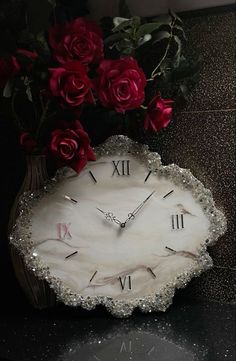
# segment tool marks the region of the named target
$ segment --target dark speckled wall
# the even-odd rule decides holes
[[[236,74],[235,59],[235,11],[208,15],[194,16],[185,19],[185,24],[189,41],[189,48],[200,55],[203,62],[203,66],[200,77],[200,82],[192,93],[190,100],[185,109],[175,115],[174,120],[169,128],[158,138],[147,139],[152,149],[159,151],[165,164],[174,162],[185,168],[190,168],[194,175],[202,181],[213,193],[217,206],[224,211],[228,222],[228,232],[209,251],[213,258],[215,267],[192,282],[181,294],[224,302],[236,302],[235,277],[236,273],[235,250],[235,197],[236,193],[235,184],[235,116],[236,112],[235,91]]]

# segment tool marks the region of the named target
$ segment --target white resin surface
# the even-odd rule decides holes
[[[61,279],[73,292],[83,295],[93,295],[110,296],[116,299],[126,299],[139,298],[156,293],[172,280],[178,274],[193,267],[195,260],[193,254],[197,254],[199,248],[208,235],[209,221],[202,209],[188,190],[183,190],[164,178],[160,178],[154,174],[150,175],[146,182],[144,181],[148,173],[147,167],[132,155],[102,157],[98,161],[89,163],[79,176],[69,172],[67,177],[56,189],[53,193],[45,196],[33,210],[32,227],[32,239],[35,244],[35,251],[50,269],[51,274]],[[121,222],[125,221],[130,213],[155,189],[155,192],[133,219],[128,222],[125,228],[121,228],[119,224],[107,220],[104,215],[97,207],[106,212],[112,212]],[[113,161],[123,160],[130,160],[130,176],[113,174],[114,168]],[[172,215],[179,215],[180,229],[172,229]],[[64,194],[78,201],[74,203],[64,198]],[[68,225],[68,233],[63,226],[58,226],[59,223]],[[181,228],[181,214],[183,214],[184,228]],[[65,258],[76,251],[79,252],[69,258]],[[89,170],[93,174],[97,182],[92,179]],[[165,198],[162,197],[173,190],[171,194]],[[61,236],[57,231],[61,227]],[[165,248],[172,248],[176,253]],[[148,269],[153,271],[154,275]]]

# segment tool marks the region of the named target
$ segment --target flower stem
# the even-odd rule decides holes
[[[170,47],[170,43],[172,38],[172,36],[171,36],[168,43],[164,54],[158,65],[156,67],[152,72],[151,75],[151,80],[155,80],[153,79],[158,75],[157,71],[165,59],[168,53]]]
[[[49,107],[50,102],[49,100],[47,101],[45,107],[41,98],[42,97],[40,97],[42,109],[42,113],[41,116],[37,130],[36,135],[36,139],[38,138],[41,130],[41,128],[45,120]]]
[[[17,92],[14,92],[11,99],[11,109],[14,121],[15,124],[17,128],[21,131],[23,130],[23,127],[20,121],[20,118],[19,118],[15,109],[15,101],[17,94]]]
[[[151,74],[151,78],[147,80],[149,81],[154,80],[157,75],[158,75],[157,70],[158,70],[165,59],[169,51],[171,42],[173,37],[173,30],[175,22],[175,19],[174,19],[171,25],[171,31],[168,43],[167,45],[163,56],[158,64],[152,72]]]

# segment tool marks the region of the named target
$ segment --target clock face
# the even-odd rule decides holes
[[[25,218],[18,221],[17,234],[12,236],[12,241],[19,239],[19,232],[22,239],[30,239],[30,246],[23,241],[23,252],[36,273],[49,280],[59,297],[66,303],[91,308],[100,303],[105,304],[112,313],[118,316],[128,316],[136,306],[146,311],[166,308],[172,298],[175,287],[182,287],[186,281],[211,265],[211,259],[205,251],[204,244],[211,242],[224,231],[225,223],[223,215],[215,209],[210,192],[204,189],[201,183],[194,178],[189,171],[181,169],[175,165],[163,167],[157,154],[149,153],[146,148],[123,137],[113,137],[103,147],[96,149],[97,161],[89,163],[79,175],[67,170],[51,189],[28,205],[29,210],[27,216],[30,234],[22,230]],[[19,241],[14,243],[19,246]]]

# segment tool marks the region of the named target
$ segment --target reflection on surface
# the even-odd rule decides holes
[[[131,318],[122,320],[113,318],[101,307],[91,312],[60,306],[55,309],[40,312],[27,309],[24,314],[12,308],[0,314],[0,357],[13,361],[146,361],[235,361],[235,311],[233,305],[221,305],[216,303],[196,304],[188,304],[175,302],[165,313],[148,314],[146,315],[136,312]]]
[[[173,361],[202,361],[206,360],[207,350],[204,346],[195,343],[184,333],[184,327],[176,332],[174,324],[164,318],[159,318],[158,316],[149,315],[142,317],[134,317],[134,319],[125,320],[109,320],[108,329],[101,331],[99,324],[94,324],[92,328],[83,337],[75,338],[69,342],[65,351],[58,357],[58,361],[121,361]]]
[[[70,357],[66,355],[61,358],[63,360],[79,360],[83,357],[89,361],[110,361],[112,355],[112,360],[116,361],[137,360],[143,360],[154,361],[158,360],[165,361],[173,360],[178,361],[192,361],[197,360],[191,350],[186,349],[167,340],[140,330],[137,332],[129,332],[126,336],[125,334],[111,339],[111,340],[96,342],[90,345],[86,344],[81,346],[82,347],[75,346],[74,350],[72,349]]]

